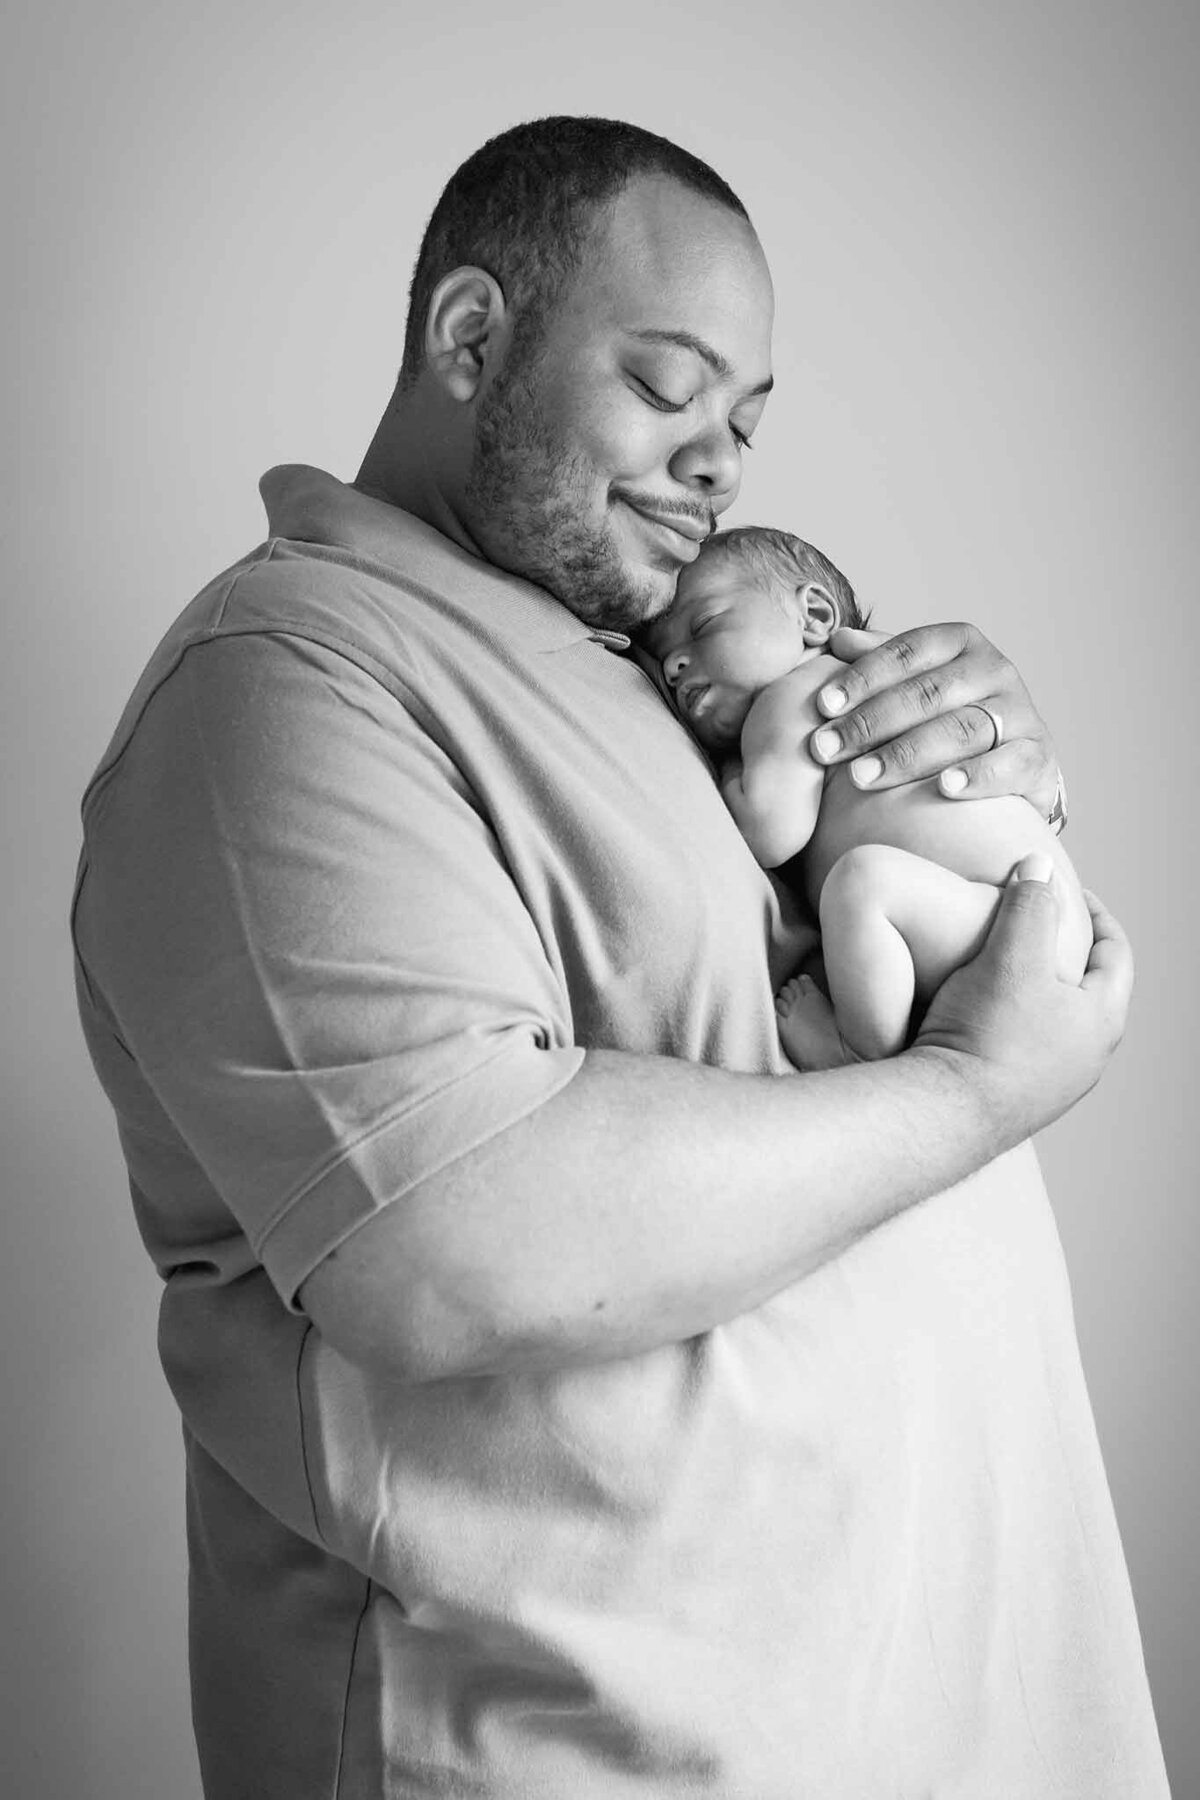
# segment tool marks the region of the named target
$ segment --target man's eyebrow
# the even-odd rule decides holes
[[[632,337],[642,342],[671,344],[689,350],[695,354],[720,377],[727,380],[732,378],[734,371],[726,358],[704,340],[685,330],[647,328],[629,332]],[[769,393],[774,385],[774,376],[769,376],[762,382],[750,389],[747,398]]]

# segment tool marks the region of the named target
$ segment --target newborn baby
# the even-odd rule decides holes
[[[782,1041],[791,1059],[805,1069],[889,1056],[905,1047],[915,1013],[951,972],[980,949],[1014,866],[1031,852],[1042,855],[1059,904],[1058,974],[1065,981],[1080,982],[1092,941],[1090,917],[1075,872],[1050,828],[1026,800],[1010,796],[951,804],[930,780],[875,792],[855,787],[844,765],[824,770],[810,755],[807,739],[823,722],[815,696],[843,667],[827,648],[834,629],[863,624],[850,584],[820,552],[790,533],[746,527],[712,536],[681,576],[671,610],[647,629],[644,640],[681,718],[716,761],[720,789],[759,864],[774,869],[800,852],[804,888],[820,922],[829,999],[803,974],[787,983],[776,1001]]]

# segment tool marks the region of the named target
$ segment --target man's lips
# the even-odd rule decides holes
[[[624,496],[620,496],[624,504],[646,522],[659,529],[665,540],[675,552],[690,562],[698,553],[699,547],[710,534],[713,528],[711,519],[686,514],[662,511],[648,507]]]
[[[655,511],[635,504],[635,509],[653,522],[663,524],[698,543],[703,541],[710,533],[711,527],[709,521],[689,515]]]

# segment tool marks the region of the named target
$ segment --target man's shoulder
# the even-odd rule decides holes
[[[212,641],[265,636],[290,636],[312,640],[375,669],[403,660],[406,639],[436,631],[447,610],[444,600],[416,578],[407,579],[403,570],[368,566],[347,549],[271,536],[209,582],[177,616],[162,637],[143,672],[139,687],[159,685],[189,649]]]
[[[371,569],[341,548],[272,537],[206,588],[175,624],[194,641],[197,626],[202,636],[292,633],[376,662],[394,652],[403,635],[404,623],[413,624],[432,598],[415,582],[406,582],[401,571]]]
[[[85,796],[84,806],[120,762],[149,706],[161,695],[188,658],[206,655],[206,646],[224,645],[233,651],[240,642],[255,650],[255,679],[261,678],[262,660],[257,648],[289,640],[304,640],[359,666],[366,675],[394,687],[402,683],[406,661],[403,616],[420,609],[420,598],[399,596],[394,586],[374,581],[347,557],[332,550],[270,538],[209,581],[172,621],[149,657],[129,695]],[[221,675],[229,683],[234,667],[225,654]]]

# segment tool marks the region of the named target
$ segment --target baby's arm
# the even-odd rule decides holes
[[[808,660],[758,693],[743,724],[740,756],[726,760],[719,777],[722,794],[754,856],[763,868],[776,868],[804,847],[814,831],[826,773],[809,755],[806,739],[823,720],[815,705],[815,694],[841,666],[833,656],[821,655]]]

